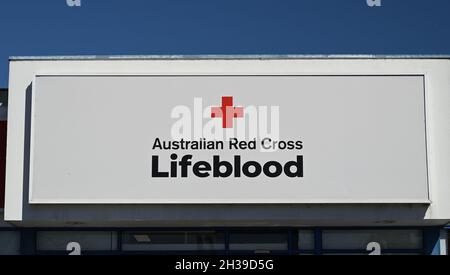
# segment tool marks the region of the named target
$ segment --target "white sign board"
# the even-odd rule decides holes
[[[32,94],[30,162],[30,203],[52,204],[131,203],[136,204],[159,203],[427,203],[428,197],[424,97],[424,81],[421,75],[314,76],[298,75],[119,75],[39,75],[34,79]]]

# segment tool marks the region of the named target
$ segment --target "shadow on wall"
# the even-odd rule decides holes
[[[26,88],[25,109],[25,118],[24,141],[24,156],[23,179],[23,204],[24,210],[28,203],[29,186],[30,174],[30,159],[31,129],[32,107],[32,83]]]

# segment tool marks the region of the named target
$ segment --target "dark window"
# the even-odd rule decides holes
[[[225,239],[224,234],[212,231],[186,231],[180,232],[172,231],[174,232],[167,231],[169,232],[125,232],[122,236],[122,250],[125,251],[192,251],[225,250]]]
[[[0,231],[0,255],[19,255],[20,253],[20,231]]]
[[[230,233],[229,248],[230,250],[239,251],[253,251],[256,253],[262,253],[274,251],[288,251],[288,237],[287,233],[269,233],[249,232],[247,233]]]
[[[41,231],[36,234],[37,250],[40,251],[57,251],[68,252],[68,245],[74,242],[79,244],[81,253],[92,251],[112,251],[117,250],[117,232],[89,231]]]
[[[315,232],[312,230],[299,230],[298,233],[298,246],[299,250],[314,250],[315,248]]]
[[[420,254],[423,248],[423,236],[421,230],[409,229],[404,230],[396,229],[392,229],[380,230],[376,229],[360,230],[354,230],[322,230],[322,249],[325,251],[324,254],[339,254],[343,253],[356,254],[368,254],[372,252],[379,254],[393,254],[397,253],[406,254]]]

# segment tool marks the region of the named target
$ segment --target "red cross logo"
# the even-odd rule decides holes
[[[233,126],[233,118],[242,118],[244,113],[243,107],[233,107],[233,97],[231,96],[223,96],[222,99],[222,106],[220,107],[212,107],[211,116],[211,118],[222,118],[222,127],[225,128],[232,128]]]

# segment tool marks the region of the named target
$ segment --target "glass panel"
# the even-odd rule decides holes
[[[265,250],[288,250],[287,233],[231,233],[230,236],[229,246],[230,250],[254,250],[252,251],[261,250],[262,253]]]
[[[324,253],[321,255],[370,255],[367,253]],[[423,254],[417,253],[382,253],[382,255],[421,255]]]
[[[323,249],[359,249],[366,250],[368,244],[372,242],[380,243],[381,249],[422,249],[422,230],[324,230],[322,235]]]
[[[20,232],[16,231],[0,231],[0,255],[19,255],[20,253]]]
[[[213,232],[128,232],[123,234],[122,239],[122,250],[127,251],[171,251],[181,251],[185,250],[189,251],[212,250],[225,250],[225,238],[223,233]]]
[[[84,251],[106,251],[117,250],[117,232],[77,231],[41,231],[37,233],[37,250],[44,251],[66,251],[67,245],[71,242],[76,242],[80,244],[81,248],[81,253]]]
[[[339,255],[368,255],[368,253],[324,253],[321,255],[332,255],[330,256]]]
[[[314,235],[314,231],[312,230],[299,230],[298,233],[298,248],[301,250],[312,250],[315,248],[314,243],[315,238]]]

